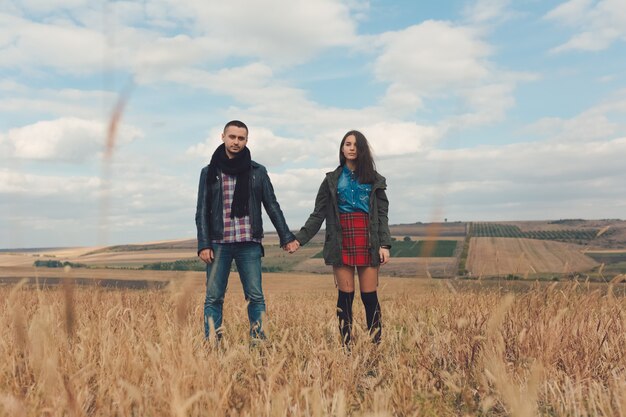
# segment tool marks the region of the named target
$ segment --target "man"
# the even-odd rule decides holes
[[[278,203],[265,167],[251,160],[250,152],[246,145],[248,141],[248,128],[243,122],[235,120],[227,123],[222,134],[223,143],[215,151],[208,166],[201,171],[195,220],[197,228],[198,255],[207,265],[206,297],[204,307],[204,320],[205,336],[208,340],[213,326],[218,342],[221,337],[223,303],[232,262],[234,259],[242,283],[246,300],[252,340],[265,338],[261,322],[266,309],[262,288],[261,261],[264,252],[261,243],[263,235],[261,207],[262,203],[276,230],[283,248],[296,237],[290,232]]]

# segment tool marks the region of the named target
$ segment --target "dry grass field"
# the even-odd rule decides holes
[[[372,345],[365,334],[362,304],[355,299],[355,345],[349,354],[340,347],[335,314],[336,289],[328,269],[322,274],[309,274],[307,268],[319,273],[322,259],[308,259],[319,247],[291,258],[267,242],[267,260],[279,265],[296,264],[304,272],[263,274],[268,308],[266,327],[269,338],[262,346],[248,346],[246,306],[236,272],[232,274],[225,306],[225,340],[219,348],[205,342],[202,333],[202,308],[205,277],[203,272],[76,268],[34,268],[35,259],[67,260],[94,266],[140,266],[146,263],[194,257],[194,242],[184,240],[105,248],[74,248],[0,254],[0,416],[161,416],[466,416],[626,416],[626,286],[614,279],[614,284],[547,283],[425,279],[415,277],[446,275],[456,266],[456,258],[397,258],[381,269],[380,294],[383,313],[383,344]],[[522,239],[472,238],[467,266],[477,276],[550,272],[562,274],[599,265],[583,255],[583,247],[557,242]],[[396,270],[413,278],[392,278]],[[107,283],[116,287],[86,285],[94,282]]]
[[[77,262],[92,266],[138,267],[148,263],[175,261],[181,259],[195,258],[197,253],[193,250],[177,250],[155,249],[157,250],[133,251],[105,252],[87,254],[77,257],[68,257],[69,262]]]
[[[137,268],[149,263],[174,261],[181,259],[196,258],[195,241],[188,247],[164,247],[158,242],[153,242],[139,249],[129,245],[123,248],[109,247],[85,247],[62,249],[50,249],[31,252],[16,252],[0,253],[0,266],[13,266],[16,260],[20,259],[20,264],[31,266],[35,260],[58,260],[84,264],[94,267],[124,267]]]
[[[522,276],[546,273],[567,274],[580,271],[588,271],[599,264],[584,254],[582,248],[576,245],[553,241],[517,238],[505,238],[481,237],[471,239],[469,252],[466,267],[475,276],[499,276],[510,274]]]
[[[624,416],[626,412],[626,301],[620,288],[555,283],[512,292],[491,283],[387,278],[381,279],[381,300],[383,311],[383,343],[377,347],[368,341],[363,329],[364,318],[360,301],[355,300],[356,345],[348,355],[339,346],[334,313],[334,289],[331,276],[267,274],[266,285],[268,312],[265,322],[269,337],[265,344],[250,348],[247,338],[247,322],[241,289],[233,275],[225,307],[226,336],[220,349],[204,342],[202,332],[202,286],[197,281],[202,278],[191,273],[164,290],[111,290],[63,285],[43,290],[23,285],[0,285],[0,416],[340,416],[457,416],[461,415],[510,416]]]

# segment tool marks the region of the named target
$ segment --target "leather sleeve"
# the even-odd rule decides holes
[[[296,239],[303,245],[310,241],[317,233],[320,229],[326,217],[327,207],[329,203],[329,189],[327,180],[325,179],[320,186],[315,202],[315,206],[313,211],[310,215],[305,224],[296,234]]]
[[[209,237],[210,235],[210,224],[209,220],[210,200],[209,202],[210,194],[207,189],[207,177],[208,167],[204,167],[201,172],[198,190],[197,203],[195,219],[197,230],[197,251],[198,255],[203,249],[208,249],[212,247]]]
[[[382,245],[391,246],[391,239],[389,226],[388,221],[388,210],[389,202],[385,190],[387,188],[380,188],[376,190],[376,195],[378,211],[378,217],[379,227],[378,231],[379,237],[379,244]]]
[[[294,234],[290,231],[287,224],[283,213],[278,202],[272,185],[266,170],[263,168],[262,177],[262,202],[266,212],[268,215],[277,232],[280,240],[280,245],[281,247],[294,240],[295,238]]]

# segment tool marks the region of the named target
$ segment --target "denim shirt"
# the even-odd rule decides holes
[[[350,213],[360,211],[360,212],[369,213],[369,199],[372,188],[372,184],[360,184],[357,177],[354,172],[350,171],[346,164],[344,165],[338,183],[338,208],[341,213]]]

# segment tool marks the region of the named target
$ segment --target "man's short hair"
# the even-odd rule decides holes
[[[229,126],[233,126],[246,129],[247,134],[249,131],[247,126],[246,125],[246,124],[241,121],[237,120],[232,120],[226,124],[224,128],[224,133]]]

